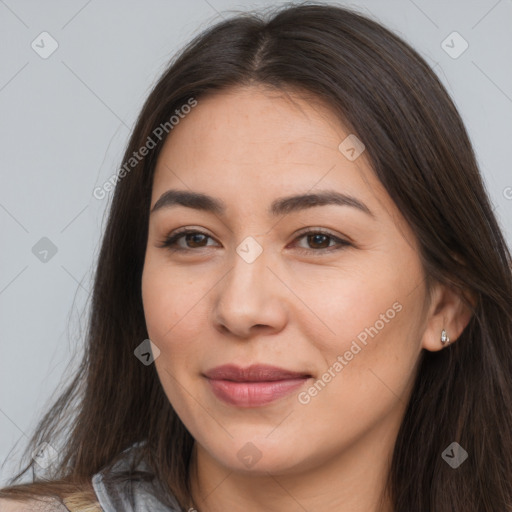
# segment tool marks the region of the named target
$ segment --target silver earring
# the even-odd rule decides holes
[[[450,340],[445,329],[443,329],[441,335],[441,341],[444,345],[448,345],[450,342]]]

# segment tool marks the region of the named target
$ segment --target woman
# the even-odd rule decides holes
[[[199,510],[301,510],[427,512],[512,510],[511,448],[512,300],[511,258],[489,202],[466,130],[449,96],[425,61],[408,45],[374,21],[340,7],[314,4],[283,7],[269,18],[246,14],[224,21],[197,37],[169,67],[147,99],[132,135],[119,174],[97,268],[86,353],[78,375],[41,422],[30,450],[43,446],[40,460],[54,459],[52,475],[29,485],[4,488],[0,495],[16,511],[23,500],[45,497],[62,503],[63,510]],[[64,418],[68,418],[70,430],[61,448],[51,435]],[[74,400],[79,403],[76,416],[71,415]]]

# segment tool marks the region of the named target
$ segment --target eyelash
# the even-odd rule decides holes
[[[335,236],[329,232],[321,229],[316,229],[300,233],[295,240],[301,239],[308,235],[323,235],[337,242],[338,246],[318,249],[306,249],[302,248],[298,250],[302,254],[306,253],[311,254],[312,252],[317,253],[321,252],[325,253],[329,253],[340,250],[353,244],[347,241]],[[184,228],[184,229],[171,234],[157,247],[168,249],[173,252],[187,252],[207,248],[208,246],[195,249],[191,248],[180,248],[176,246],[176,242],[188,234],[199,234],[207,237],[213,239],[210,235],[194,229]]]

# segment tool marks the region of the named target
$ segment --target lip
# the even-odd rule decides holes
[[[230,364],[217,367],[207,371],[204,375],[207,379],[211,389],[217,398],[228,404],[240,407],[255,407],[265,405],[285,396],[302,386],[312,376],[306,372],[293,371],[269,365],[256,364],[245,368]]]

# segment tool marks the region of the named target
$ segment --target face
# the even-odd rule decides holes
[[[325,106],[304,97],[252,87],[233,89],[198,101],[198,105],[171,132],[158,159],[153,184],[148,240],[142,282],[143,305],[149,337],[161,352],[154,363],[166,395],[206,458],[234,472],[288,474],[318,467],[373,436],[388,436],[398,429],[416,371],[425,325],[426,290],[415,237],[369,166],[364,150],[358,157],[355,144],[349,133]],[[208,195],[213,201],[178,200],[165,193],[170,190]],[[324,193],[339,194],[337,202],[283,198]],[[235,365],[233,372],[210,372],[222,365]],[[258,369],[254,364],[275,367]],[[207,208],[218,202],[219,209]]]

